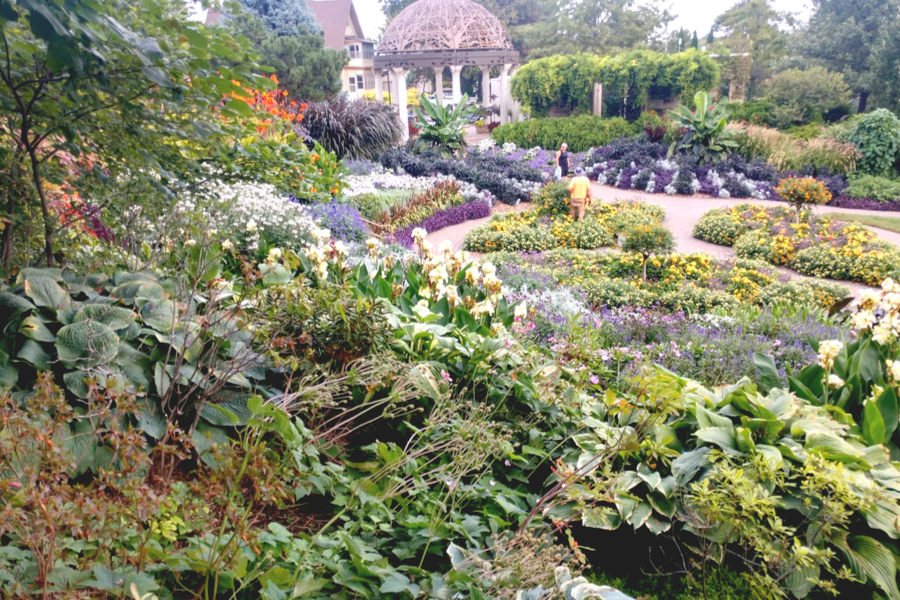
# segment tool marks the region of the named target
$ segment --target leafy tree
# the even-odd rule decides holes
[[[851,93],[841,73],[833,73],[822,67],[812,67],[806,70],[789,69],[776,74],[765,83],[766,97],[774,106],[774,114],[777,126],[782,127],[813,122],[822,122],[824,114],[849,104]]]
[[[646,45],[661,28],[672,19],[671,14],[656,1],[638,3],[634,0],[543,0],[541,5],[544,16],[540,21],[523,29],[524,43],[530,56],[539,57],[580,52],[600,54],[609,54]]]
[[[647,261],[654,255],[664,255],[672,252],[675,247],[673,235],[669,229],[656,223],[651,224],[640,224],[632,226],[625,231],[625,240],[622,246],[623,252],[634,252],[640,254],[642,262],[642,279],[647,282]]]
[[[210,29],[189,20],[187,4],[180,0],[106,0],[99,11],[95,2],[72,0],[61,4],[52,0],[5,0],[0,7],[0,45],[5,59],[0,64],[0,179],[4,185],[2,264],[8,265],[22,254],[26,265],[35,239],[40,241],[37,251],[49,266],[56,260],[55,235],[62,224],[60,206],[91,202],[94,208],[116,203],[133,208],[148,198],[167,200],[212,178],[255,178],[282,172],[266,159],[290,153],[287,145],[260,143],[244,119],[256,117],[252,108],[241,99],[230,99],[224,106],[221,98],[236,89],[233,81],[264,85],[252,72],[257,66],[245,47],[217,29]]]
[[[792,23],[790,15],[774,9],[769,0],[742,0],[734,6],[717,17],[712,31],[721,31],[724,35],[722,42],[725,46],[744,46],[739,40],[749,39],[752,62],[750,72],[749,92],[751,96],[758,95],[762,82],[770,76],[773,62],[787,54],[787,36],[780,27]]]
[[[279,35],[292,36],[304,33],[321,33],[321,28],[312,13],[306,5],[305,0],[239,0],[250,14],[263,20],[269,30],[275,31]]]
[[[263,20],[242,15],[234,20],[235,31],[251,39],[259,50],[261,63],[274,68],[281,87],[289,92],[292,97],[305,100],[318,101],[334,97],[342,91],[341,73],[349,58],[345,51],[324,48],[324,38],[321,32],[313,33],[301,30],[295,35],[281,35],[276,31],[269,31]]]
[[[891,53],[880,52],[896,34],[896,24],[900,18],[900,5],[894,0],[813,0],[813,14],[800,39],[801,48],[806,56],[831,70],[841,72],[851,87],[859,96],[858,111],[865,112],[870,95],[885,97],[885,91],[896,85],[898,64],[900,53],[896,49]]]

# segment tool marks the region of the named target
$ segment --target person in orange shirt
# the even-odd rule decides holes
[[[585,176],[584,171],[580,166],[575,171],[575,176],[570,181],[567,188],[570,192],[570,215],[574,220],[579,221],[583,219],[585,215],[585,209],[587,204],[591,198],[590,183],[589,179]]]

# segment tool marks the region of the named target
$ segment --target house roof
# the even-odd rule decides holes
[[[358,34],[362,35],[363,31],[353,4],[352,0],[308,0],[307,4],[324,32],[325,46],[332,49],[341,50],[344,46],[348,22],[352,22]]]

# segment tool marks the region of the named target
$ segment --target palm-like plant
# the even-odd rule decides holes
[[[431,149],[445,156],[450,156],[464,149],[467,145],[465,141],[463,127],[467,122],[467,116],[475,109],[466,106],[468,95],[463,95],[462,99],[452,110],[430,101],[424,96],[420,97],[422,107],[415,110],[415,125],[419,130],[419,136],[413,146],[413,152],[420,152],[424,149]]]
[[[695,110],[691,111],[687,106],[680,105],[668,113],[676,124],[684,130],[682,137],[671,145],[668,153],[670,157],[677,151],[683,151],[701,165],[726,158],[737,145],[732,131],[726,129],[729,111],[723,104],[713,105],[710,96],[705,92],[698,92],[694,98]]]

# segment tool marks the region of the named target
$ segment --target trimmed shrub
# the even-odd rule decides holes
[[[760,291],[758,298],[759,303],[766,306],[786,305],[795,306],[815,306],[830,307],[847,296],[848,290],[838,284],[814,280],[805,280],[796,282],[774,283],[767,286]]]
[[[895,202],[900,200],[900,181],[874,175],[861,175],[850,180],[849,184],[845,190],[845,194],[853,198],[871,198],[879,202],[886,203]]]
[[[625,136],[632,136],[638,133],[635,127],[620,117],[604,118],[594,116],[585,115],[573,117],[532,119],[500,126],[493,130],[492,137],[498,144],[513,143],[520,147],[530,148],[535,146],[547,149],[559,148],[562,143],[567,143],[571,152],[584,152],[593,147],[605,146],[615,139]]]
[[[814,66],[806,70],[788,69],[775,74],[766,83],[766,96],[775,106],[774,115],[777,126],[781,127],[823,121],[825,114],[837,110],[849,104],[851,92],[842,75],[818,66]]]
[[[726,213],[724,209],[716,209],[705,213],[695,226],[692,233],[693,237],[715,244],[727,246],[733,246],[742,233],[742,230],[735,221],[731,214]]]
[[[596,307],[606,306],[611,308],[620,307],[648,308],[655,303],[656,297],[651,291],[635,287],[622,280],[596,280],[583,283],[579,286],[585,293],[590,303]]]

